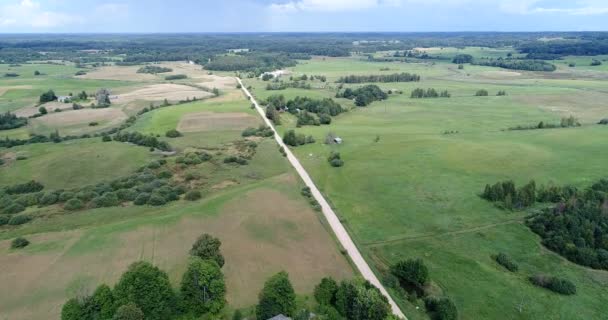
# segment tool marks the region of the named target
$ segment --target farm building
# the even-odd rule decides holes
[[[278,315],[273,317],[267,320],[292,320],[291,318],[283,315],[284,314],[280,314]]]
[[[338,137],[336,137],[335,136],[334,141],[336,144],[341,144],[343,142],[342,138]]]
[[[57,98],[58,102],[67,103],[69,103],[70,102],[72,97],[70,96],[60,96]]]

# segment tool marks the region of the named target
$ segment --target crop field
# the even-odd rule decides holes
[[[579,266],[542,247],[539,239],[523,222],[529,211],[504,211],[479,197],[485,184],[510,179],[521,185],[533,178],[537,184],[573,185],[583,188],[605,176],[608,159],[608,127],[597,125],[598,120],[608,117],[606,75],[600,68],[589,74],[588,68],[559,68],[554,74],[468,65],[461,70],[449,60],[413,60],[409,62],[372,62],[363,57],[355,56],[350,58],[313,58],[288,69],[293,75],[324,75],[328,79],[323,89],[305,89],[265,90],[266,82],[256,79],[246,79],[260,101],[274,94],[283,94],[287,100],[298,96],[334,98],[338,103],[353,109],[335,117],[330,125],[296,127],[295,117],[287,112],[281,115],[280,131],[285,132],[290,129],[314,137],[317,143],[302,145],[293,149],[322,191],[330,200],[368,260],[380,274],[385,274],[389,266],[404,258],[421,258],[428,264],[434,290],[454,297],[461,319],[601,319],[606,313],[608,273]],[[385,91],[391,90],[388,100],[374,102],[365,107],[355,107],[352,101],[335,97],[338,84],[334,82],[341,76],[389,74],[407,72],[421,75],[421,82],[375,83]],[[577,295],[565,297],[532,285],[526,278],[536,272],[566,277],[577,284]],[[510,127],[560,122],[560,118],[570,116],[580,119],[581,127],[538,130],[509,131]],[[423,303],[419,300],[411,302],[393,292],[409,319],[426,319]],[[449,90],[450,98],[412,99],[409,94],[416,88]],[[499,252],[506,252],[518,262],[521,270],[516,274],[508,272],[491,258]],[[504,57],[509,50],[470,48],[466,50],[444,50],[448,54],[465,53],[480,56]],[[338,151],[345,164],[339,168],[332,168],[326,159],[331,151]],[[329,132],[344,139],[342,144],[327,145],[323,143]],[[489,91],[489,96],[474,96],[481,88]],[[344,87],[356,88],[365,84],[345,84]],[[500,89],[506,91],[507,96],[495,96]],[[428,52],[434,54],[443,50],[437,49]]]
[[[226,277],[228,309],[249,308],[256,303],[258,294],[267,278],[282,270],[288,271],[297,294],[306,300],[322,277],[331,276],[337,279],[349,279],[355,274],[346,257],[341,253],[323,219],[299,192],[303,185],[282,156],[274,142],[267,138],[252,138],[247,142],[256,144],[255,152],[246,165],[226,164],[221,158],[238,153],[243,129],[258,126],[263,122],[235,86],[234,79],[213,75],[185,66],[193,81],[222,89],[220,95],[206,100],[167,106],[139,115],[125,131],[156,135],[174,148],[175,155],[166,155],[143,146],[115,141],[103,142],[100,136],[59,142],[35,143],[0,149],[0,187],[35,180],[43,184],[45,190],[69,190],[125,177],[152,161],[165,160],[176,166],[175,158],[191,152],[203,150],[212,155],[213,160],[183,169],[177,165],[175,175],[197,177],[189,186],[201,192],[203,199],[195,201],[180,200],[161,206],[136,206],[129,203],[107,208],[88,208],[68,213],[61,204],[42,207],[28,207],[22,214],[36,218],[23,226],[0,226],[0,282],[4,284],[0,290],[0,319],[57,319],[67,298],[89,292],[102,283],[114,284],[130,264],[139,260],[148,260],[168,272],[171,282],[177,287],[186,268],[191,244],[203,233],[208,233],[222,240],[221,250],[226,260],[223,272]],[[50,87],[57,88],[73,83],[75,93],[84,88],[94,91],[105,85],[120,93],[132,94],[151,86],[178,86],[159,80],[160,76],[129,77],[137,68],[130,67],[111,80],[111,73],[95,71],[83,76],[73,77],[76,68],[51,65],[23,65],[20,72],[39,70],[44,75],[43,86],[23,87],[26,81],[8,84],[8,80],[0,79],[1,99],[13,99],[18,91],[22,96],[1,107],[24,115],[37,112],[34,106],[38,95]],[[47,135],[56,132],[65,135],[95,134],[119,125],[147,105],[149,100],[132,110],[132,100],[123,103],[120,98],[108,108],[74,110],[70,108],[31,119],[26,127],[1,131],[1,137],[26,139],[31,133]],[[18,236],[27,237],[32,243],[23,250],[10,249],[11,240]],[[166,138],[164,134],[174,128],[183,132],[179,138]],[[152,100],[158,105],[168,95],[158,91]],[[183,84],[182,86],[202,93],[207,98],[211,93]],[[181,64],[168,63],[177,69]],[[55,106],[57,101],[46,105]]]

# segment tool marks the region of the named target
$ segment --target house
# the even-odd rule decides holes
[[[267,320],[292,320],[291,318],[286,316],[282,314],[280,314],[278,315],[273,317]]]
[[[67,103],[71,102],[71,98],[73,97],[69,96],[58,96],[57,101],[63,103]]]
[[[342,138],[338,137],[336,137],[333,139],[336,144],[341,144],[343,142]]]

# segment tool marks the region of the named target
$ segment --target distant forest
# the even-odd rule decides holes
[[[32,60],[65,60],[77,63],[96,63],[117,62],[121,64],[139,64],[149,62],[191,60],[215,70],[233,70],[256,71],[293,65],[297,59],[307,59],[315,55],[338,57],[347,56],[354,52],[363,54],[390,50],[411,50],[418,47],[461,47],[472,46],[495,47],[511,46],[528,55],[527,59],[556,59],[566,55],[587,55],[608,54],[608,32],[583,32],[511,33],[470,32],[466,33],[268,33],[228,34],[71,34],[8,34],[0,35],[0,63],[22,63]],[[228,55],[229,49],[236,53]]]

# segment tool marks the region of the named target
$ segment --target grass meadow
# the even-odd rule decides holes
[[[516,71],[468,65],[459,71],[454,64],[439,61],[418,63],[369,62],[356,57],[305,61],[290,70],[295,74],[322,74],[328,77],[327,88],[314,90],[290,89],[283,91],[266,91],[262,80],[249,79],[247,84],[253,86],[256,96],[262,99],[272,94],[284,94],[289,98],[299,95],[315,97],[331,97],[335,95],[336,79],[343,75],[406,72],[421,74],[423,80],[418,83],[384,83],[378,85],[385,90],[402,90],[404,94],[392,94],[389,99],[339,115],[329,126],[294,128],[299,132],[313,135],[318,143],[294,148],[295,153],[336,209],[355,240],[375,269],[382,273],[393,263],[404,258],[423,258],[429,267],[434,288],[455,299],[461,319],[599,319],[606,315],[608,275],[607,271],[595,271],[571,263],[542,247],[539,238],[522,223],[528,212],[509,212],[500,210],[478,196],[485,184],[511,178],[519,185],[535,178],[537,184],[573,184],[582,188],[605,176],[608,159],[608,127],[594,124],[607,115],[604,74],[571,73],[567,75]],[[526,278],[535,273],[546,273],[565,277],[577,283],[576,296],[565,297],[531,285]],[[542,121],[559,123],[561,116],[577,116],[583,125],[576,128],[518,131],[504,130],[516,125],[532,125]],[[451,91],[450,99],[411,99],[408,94],[417,87]],[[490,256],[505,251],[520,264],[521,270],[514,274],[497,265]],[[410,319],[426,319],[420,300],[413,303],[396,296]],[[331,150],[339,151],[346,164],[341,168],[331,168],[326,159]],[[329,146],[322,143],[330,131],[343,138],[344,144]],[[295,117],[284,113],[280,130],[284,131],[295,127]],[[490,96],[477,98],[474,93],[480,89],[489,90]],[[353,106],[351,101],[337,99],[342,105]],[[508,96],[495,96],[498,90],[505,90]]]

